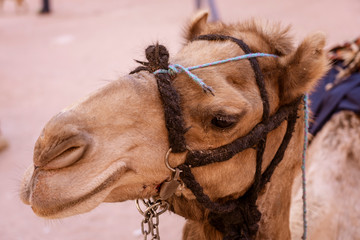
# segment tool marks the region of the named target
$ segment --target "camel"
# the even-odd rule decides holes
[[[313,97],[314,123],[310,130],[314,136],[308,150],[308,160],[306,165],[307,175],[308,233],[309,239],[360,239],[360,215],[358,183],[358,176],[360,176],[360,125],[358,88],[359,76],[359,40],[336,46],[329,50],[329,58],[333,63],[333,67],[319,85]],[[292,239],[299,239],[302,233],[302,223],[301,219],[302,197],[301,179],[296,177],[293,189],[293,197],[290,215],[290,222]],[[328,97],[333,96],[339,97],[335,105]],[[332,113],[323,118],[325,114],[330,108]],[[352,104],[352,109],[346,104],[349,100]]]
[[[8,147],[8,142],[4,136],[2,134],[0,130],[0,152],[4,150]]]
[[[35,145],[33,164],[26,170],[21,188],[21,198],[24,203],[29,204],[38,216],[46,218],[60,218],[88,212],[103,202],[118,202],[134,199],[147,199],[158,196],[161,184],[172,178],[172,173],[163,161],[168,152],[168,165],[174,167],[183,165],[188,156],[199,150],[215,149],[243,137],[258,127],[264,118],[265,106],[261,96],[264,91],[268,94],[269,116],[274,116],[277,112],[296,101],[299,105],[294,105],[292,137],[281,161],[274,170],[269,182],[257,193],[255,208],[255,221],[250,235],[243,234],[244,229],[240,226],[241,237],[228,239],[290,239],[289,216],[292,186],[294,177],[300,168],[304,135],[304,118],[302,96],[313,88],[317,81],[328,69],[328,63],[323,50],[325,43],[324,33],[315,33],[305,38],[297,48],[293,47],[288,27],[284,28],[277,24],[261,24],[253,20],[237,24],[207,23],[207,12],[201,12],[190,22],[185,35],[187,42],[170,62],[188,67],[246,54],[235,42],[228,40],[220,41],[192,40],[207,34],[224,35],[243,40],[253,52],[274,54],[278,57],[258,57],[259,69],[264,76],[265,89],[259,88],[250,61],[246,59],[195,70],[191,72],[204,81],[213,91],[206,93],[185,73],[171,74],[171,82],[181,101],[180,107],[184,123],[183,136],[187,144],[184,151],[169,151],[172,136],[168,134],[168,121],[164,117],[164,107],[157,84],[158,75],[151,73],[162,67],[153,67],[151,63],[145,63],[134,73],[120,78],[61,111],[46,124]],[[262,162],[258,167],[256,146],[251,146],[236,154],[226,161],[213,163],[206,166],[191,168],[191,172],[209,199],[219,204],[241,198],[255,183],[254,176],[266,172],[288,131],[288,121],[284,120],[266,135],[265,139],[259,139],[264,148]],[[210,210],[200,204],[189,184],[184,183],[166,200],[171,211],[187,219],[183,232],[183,240],[223,239],[225,235],[221,228],[209,222]],[[156,45],[152,49],[159,54],[163,49]],[[165,54],[153,61],[162,61]]]
[[[332,117],[331,119],[315,137],[309,147],[308,154],[307,175],[308,229],[308,239],[327,239],[331,240],[342,239],[359,239],[360,233],[359,224],[360,214],[359,201],[355,194],[358,183],[358,177],[360,174],[360,141],[359,137],[360,131],[360,117],[353,112],[349,111],[341,111]],[[301,239],[303,229],[302,222],[302,195],[301,180],[298,176],[294,183],[293,196],[290,219],[292,239]]]

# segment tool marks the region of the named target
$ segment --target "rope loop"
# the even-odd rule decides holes
[[[306,191],[306,168],[305,170],[306,162],[306,154],[308,146],[308,137],[309,121],[309,117],[308,94],[305,94],[303,99],[304,103],[304,126],[305,124],[304,133],[303,153],[302,156],[302,167],[301,165],[302,173],[302,187],[303,193],[302,197],[303,203],[303,231],[302,240],[306,240],[307,238],[307,212]]]
[[[214,92],[215,92],[212,88],[203,82],[203,80],[198,77],[194,74],[190,72],[189,68],[187,68],[179,64],[173,64],[168,66],[168,70],[162,69],[156,70],[158,71],[152,72],[155,74],[164,73],[168,73],[173,79],[177,74],[185,72],[190,78],[202,88],[205,93],[209,93],[213,95],[214,97]]]
[[[279,57],[276,55],[264,53],[249,53],[251,54],[247,54],[234,57],[203,64],[190,67],[185,67],[179,64],[172,64],[168,66],[168,69],[159,69],[153,72],[155,75],[161,73],[166,73],[170,75],[173,79],[177,74],[181,73],[185,73],[195,82],[202,88],[205,93],[209,93],[213,95],[213,97],[215,92],[212,87],[207,85],[204,81],[197,76],[191,72],[193,70],[221,64],[240,60],[259,57]]]

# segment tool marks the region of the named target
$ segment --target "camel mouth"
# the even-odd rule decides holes
[[[104,171],[91,181],[89,185],[92,186],[91,190],[73,198],[69,197],[66,199],[62,199],[60,194],[56,199],[50,199],[46,196],[49,194],[46,189],[46,178],[40,180],[36,179],[37,175],[35,171],[29,183],[23,185],[27,185],[30,189],[23,189],[24,195],[21,197],[23,202],[30,205],[35,214],[41,217],[51,219],[62,218],[87,212],[93,209],[103,202],[108,195],[116,186],[116,184],[129,169],[126,167],[126,163],[122,161],[116,161]],[[37,182],[33,187],[31,182]]]

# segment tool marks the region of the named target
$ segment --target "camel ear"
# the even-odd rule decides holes
[[[206,11],[199,11],[192,19],[190,23],[186,29],[185,36],[186,40],[189,41],[190,41],[201,34],[200,33],[206,28],[206,25],[209,13]]]
[[[281,68],[281,72],[279,80],[280,89],[280,101],[283,103],[289,103],[312,89],[320,78],[326,73],[329,67],[328,61],[324,50],[325,42],[325,37],[324,33],[316,33],[306,37],[296,50],[288,55],[281,57],[279,61]]]

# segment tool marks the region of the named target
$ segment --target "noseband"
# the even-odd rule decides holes
[[[255,57],[248,58],[254,72],[257,85],[259,89],[263,107],[262,121],[257,124],[247,135],[240,137],[225,145],[213,149],[197,150],[188,150],[184,135],[187,131],[183,117],[181,107],[181,100],[179,94],[173,86],[171,81],[177,76],[169,71],[156,71],[160,69],[169,70],[169,53],[163,45],[149,46],[146,51],[146,56],[149,62],[140,62],[143,66],[139,67],[130,73],[134,73],[143,70],[154,72],[164,109],[165,121],[170,147],[173,153],[181,153],[187,151],[185,162],[176,167],[180,172],[180,178],[187,188],[191,190],[198,202],[210,211],[208,218],[209,223],[224,235],[224,240],[235,239],[253,239],[258,231],[261,214],[257,207],[256,202],[260,192],[269,181],[275,169],[283,158],[286,149],[291,139],[296,123],[298,107],[301,101],[302,97],[289,104],[281,106],[276,113],[270,116],[270,108],[268,96],[265,86],[265,81],[258,62]],[[225,201],[220,199],[216,202],[211,201],[193,175],[191,169],[218,162],[223,162],[230,159],[237,154],[248,148],[256,148],[256,167],[254,177],[254,181],[246,193],[238,198]],[[287,129],[282,141],[274,157],[268,167],[263,172],[261,168],[266,144],[267,134],[281,125],[286,119],[287,123]],[[251,50],[242,40],[229,36],[211,34],[198,37],[192,41],[208,40],[209,41],[231,41],[235,43],[243,50],[245,54],[251,54]]]

